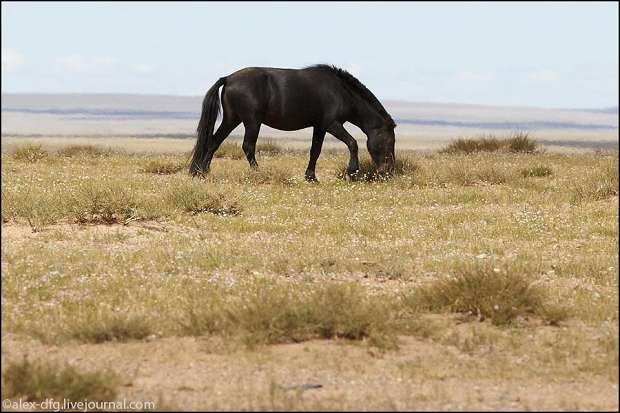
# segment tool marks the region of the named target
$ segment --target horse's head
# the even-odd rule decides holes
[[[391,122],[380,127],[371,130],[368,134],[367,147],[373,161],[378,168],[378,173],[390,173],[394,170],[395,158],[395,153],[394,149],[395,143],[395,138],[394,129],[396,125],[392,122]]]

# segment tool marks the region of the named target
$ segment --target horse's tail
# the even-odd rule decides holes
[[[222,77],[208,90],[203,101],[202,112],[200,120],[197,129],[197,140],[192,153],[192,157],[190,165],[190,174],[195,175],[205,171],[206,152],[210,142],[212,140],[215,123],[220,111],[220,101],[218,93],[220,86],[226,85],[226,77]]]

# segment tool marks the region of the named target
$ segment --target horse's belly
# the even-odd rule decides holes
[[[264,119],[263,123],[268,126],[275,129],[289,131],[297,130],[306,128],[314,125],[315,122],[303,116],[290,116],[268,116]]]

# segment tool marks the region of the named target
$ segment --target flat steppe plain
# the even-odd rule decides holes
[[[2,335],[3,399],[37,398],[34,376],[41,387],[55,380],[36,370],[17,369],[24,360],[93,374],[102,381],[82,387],[86,398],[156,402],[158,409],[433,410],[618,410],[618,151],[454,154],[400,149],[397,154],[403,165],[397,177],[346,182],[338,175],[348,157],[344,151],[327,148],[317,166],[318,184],[303,182],[308,150],[279,141],[258,153],[259,170],[250,170],[237,145],[227,145],[205,179],[187,177],[186,164],[191,141],[180,139],[182,148],[162,139],[105,138],[80,141],[49,138],[40,149],[23,147],[26,138],[2,141]],[[64,397],[74,386],[70,379],[61,387],[48,386],[56,397]],[[76,148],[76,142],[94,145]]]

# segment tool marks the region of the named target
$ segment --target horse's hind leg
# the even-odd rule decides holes
[[[335,137],[340,140],[346,144],[349,150],[350,154],[350,159],[349,164],[347,170],[347,174],[350,176],[356,174],[359,169],[358,150],[358,146],[356,141],[346,130],[343,125],[338,122],[333,122],[330,126],[327,131]]]
[[[211,161],[213,156],[222,143],[228,136],[240,123],[240,121],[224,115],[222,122],[213,136],[212,140],[209,144],[205,156],[205,171],[209,170]]]
[[[249,121],[244,123],[245,131],[243,144],[242,147],[251,168],[259,167],[255,157],[256,144],[258,137],[261,124],[258,122]]]

